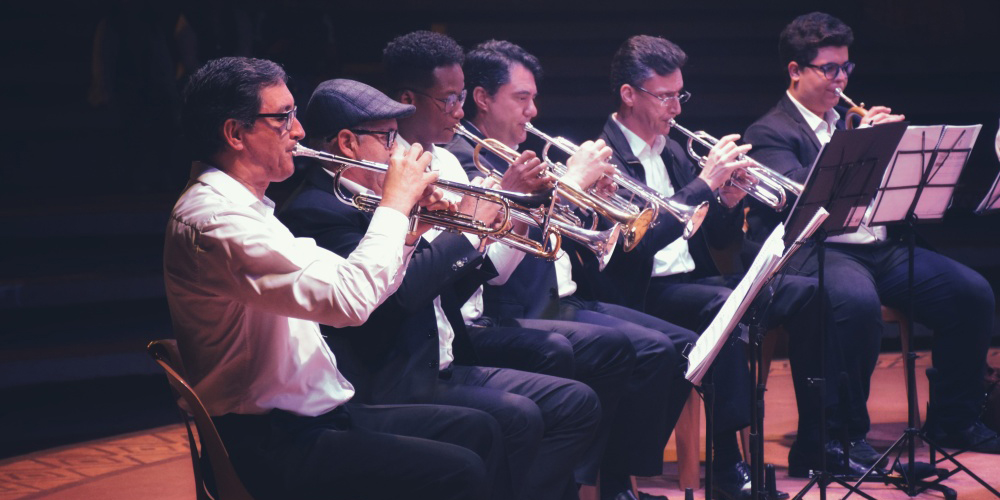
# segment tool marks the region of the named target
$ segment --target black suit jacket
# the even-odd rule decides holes
[[[474,364],[474,354],[464,334],[464,326],[459,309],[470,293],[483,282],[496,276],[496,270],[464,235],[444,232],[429,244],[421,239],[408,265],[404,279],[397,291],[372,313],[368,321],[359,327],[335,329],[324,325],[322,329],[338,360],[338,367],[355,386],[357,401],[372,403],[401,403],[425,401],[437,382],[439,357],[437,324],[432,300],[441,294],[443,308],[456,332],[454,348],[457,363]],[[368,229],[372,216],[341,203],[333,194],[331,177],[317,166],[310,166],[303,182],[277,215],[296,236],[312,237],[321,246],[346,257],[354,250]]]
[[[790,98],[785,93],[774,107],[749,127],[744,135],[744,140],[753,146],[750,155],[756,160],[767,167],[797,182],[804,183],[821,148],[820,144],[815,134]],[[788,211],[793,204],[794,197],[790,196],[785,210],[778,212],[755,200],[750,203],[750,211],[748,215],[749,237],[755,241],[763,241],[778,224],[787,218]],[[843,120],[837,122],[837,128],[843,128]]]
[[[554,319],[558,311],[559,296],[554,263],[528,255],[521,262],[504,285],[500,286],[485,285],[483,294],[485,315],[504,321],[517,318],[538,319]],[[471,178],[484,176],[473,163],[474,146],[470,140],[456,134],[446,147],[459,161]],[[503,173],[508,166],[505,162],[488,152],[483,152],[480,159]],[[468,121],[462,121],[465,127],[478,136],[482,137],[482,133]],[[529,234],[532,238],[539,239],[539,231],[533,227]],[[569,242],[563,239],[564,249]]]
[[[591,299],[624,305],[639,310],[645,310],[645,298],[651,276],[655,253],[683,235],[683,225],[671,214],[661,213],[653,226],[631,252],[627,252],[619,245],[605,270],[599,273],[596,259],[590,254],[582,253],[574,256],[574,277],[580,288],[578,293]],[[696,266],[694,276],[712,276],[720,273],[708,248],[721,248],[742,240],[742,204],[733,209],[727,209],[718,202],[706,183],[697,178],[699,172],[680,144],[667,137],[667,143],[661,155],[673,186],[681,186],[670,199],[693,206],[706,201],[710,203],[709,214],[696,235],[689,240],[689,247]],[[645,169],[633,153],[620,127],[609,116],[601,136],[613,151],[612,162],[619,167],[619,171],[642,184],[646,182]]]

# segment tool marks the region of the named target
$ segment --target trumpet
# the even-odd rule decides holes
[[[854,125],[855,121],[854,117],[858,117],[859,122],[866,116],[868,112],[864,107],[864,102],[860,105],[857,104],[843,93],[842,89],[836,87],[835,92],[837,95],[851,106],[848,110],[845,116],[845,125],[848,130],[855,129]]]
[[[470,185],[440,179],[432,183],[440,188],[501,206],[502,220],[498,225],[476,220],[471,216],[458,212],[444,210],[434,211],[416,208],[410,223],[421,221],[444,230],[468,233],[483,238],[489,238],[529,254],[554,261],[560,249],[562,237],[553,230],[543,229],[541,243],[511,231],[511,219],[521,220],[536,207],[550,205],[554,197],[552,191],[535,194],[525,194]],[[334,174],[334,193],[340,201],[363,211],[373,212],[379,205],[381,197],[369,194],[356,194],[349,198],[339,187],[342,174],[350,168],[360,168],[385,174],[388,168],[387,164],[354,159],[316,150],[297,144],[292,152],[294,156],[303,156],[337,164],[334,168],[329,168]]]
[[[611,258],[622,230],[620,224],[616,222],[612,227],[604,231],[582,228],[583,222],[565,205],[557,204],[552,201],[547,212],[536,210],[526,213],[515,213],[516,220],[542,228],[543,232],[551,229],[581,244],[593,252],[599,263],[599,269],[603,270]],[[486,175],[500,181],[504,174],[482,163],[480,155],[483,148],[511,164],[520,156],[517,152],[495,139],[481,139],[460,124],[456,124],[455,129],[456,133],[467,138],[476,144],[473,154],[473,160],[478,169]],[[556,191],[563,194],[557,186]]]
[[[649,208],[641,210],[632,205],[625,207],[619,202],[611,201],[565,183],[557,182],[555,190],[560,197],[580,207],[597,213],[622,226],[620,233],[623,238],[623,248],[627,251],[631,251],[643,236],[655,218],[656,212]],[[485,149],[501,158],[509,164],[513,164],[519,155],[517,151],[494,139],[483,139],[470,132],[460,124],[455,127],[456,132],[476,144],[473,157],[476,167],[486,175],[502,179],[502,174],[482,164],[480,156],[481,150]],[[548,163],[554,174],[560,177],[565,174],[566,167],[559,164]],[[569,213],[568,209],[562,208],[555,211],[562,214]]]
[[[652,206],[654,213],[653,222],[661,209],[670,214],[684,225],[683,239],[689,239],[696,233],[707,214],[709,207],[708,202],[703,202],[695,206],[691,206],[671,200],[645,185],[635,181],[616,170],[612,178],[615,184],[632,195],[628,200],[616,193],[615,199],[622,205],[633,205],[632,201],[638,196],[646,206]],[[571,155],[575,154],[579,146],[562,137],[552,137],[538,130],[530,123],[526,123],[526,130],[544,140],[546,144],[542,152],[543,159],[549,164],[554,165],[549,159],[547,153],[551,146],[555,146],[566,154]]]
[[[739,160],[749,160],[751,165],[733,174],[731,180],[732,184],[754,198],[777,211],[783,210],[787,202],[787,193],[791,193],[797,196],[801,195],[804,186],[780,174],[749,157],[745,155],[740,155]],[[697,154],[694,150],[694,141],[708,148],[712,148],[718,143],[718,139],[702,131],[693,132],[679,125],[672,119],[669,125],[688,137],[687,153],[703,167],[706,158]]]

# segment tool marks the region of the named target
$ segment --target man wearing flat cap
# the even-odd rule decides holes
[[[492,489],[492,498],[539,498],[530,486],[536,477],[550,469],[550,463],[571,461],[589,444],[600,417],[600,406],[594,392],[581,382],[509,369],[476,366],[476,359],[460,316],[454,319],[436,313],[442,310],[455,311],[477,287],[497,275],[496,268],[482,250],[477,237],[445,231],[429,241],[421,237],[412,242],[416,247],[397,292],[376,309],[363,327],[325,330],[327,341],[337,355],[340,369],[354,382],[359,400],[374,404],[427,403],[469,407],[487,412],[499,421],[506,454]],[[394,101],[366,84],[348,80],[330,80],[319,85],[310,98],[303,122],[315,148],[353,159],[384,162],[394,147],[398,119],[412,114],[415,107]],[[337,200],[334,188],[349,195],[381,193],[381,174],[349,169],[341,186],[333,186],[332,176],[319,165],[309,165],[304,182],[291,197],[278,217],[297,235],[314,238],[319,245],[345,256],[353,251],[368,227],[371,216]],[[457,209],[471,214],[476,212],[474,201],[464,198]],[[489,210],[474,215],[481,220],[492,220]],[[570,476],[557,478],[568,483]]]

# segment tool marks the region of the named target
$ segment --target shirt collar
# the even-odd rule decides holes
[[[617,113],[612,113],[611,118],[619,127],[622,131],[634,155],[638,158],[642,158],[649,148],[649,153],[653,156],[660,156],[666,144],[665,136],[657,135],[652,145],[650,145],[618,120]]]
[[[268,198],[259,199],[244,185],[222,170],[202,162],[197,161],[192,164],[191,178],[211,187],[217,191],[223,196],[236,204],[249,206],[258,212],[265,216],[273,214],[275,204]]]
[[[836,127],[836,123],[840,118],[839,113],[833,109],[827,111],[822,119],[803,105],[789,92],[786,89],[786,94],[805,119],[807,124],[811,130],[816,131],[823,127],[827,133],[831,134]]]

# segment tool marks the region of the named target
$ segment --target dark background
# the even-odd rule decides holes
[[[846,92],[857,101],[890,106],[916,124],[983,124],[983,128],[945,223],[921,225],[920,233],[932,246],[982,272],[997,289],[1000,282],[998,215],[976,216],[971,213],[998,173],[993,144],[1000,116],[999,2],[847,0],[828,5],[806,2],[593,2],[589,1],[427,2],[211,1],[167,2],[145,1],[5,2],[0,11],[2,114],[0,121],[0,372],[0,456],[174,421],[165,382],[142,353],[146,341],[171,335],[161,276],[163,226],[170,209],[186,180],[189,167],[178,128],[179,91],[187,77],[205,60],[224,55],[251,55],[279,61],[291,76],[290,87],[302,107],[318,81],[343,76],[380,85],[380,51],[391,38],[418,28],[448,33],[467,49],[488,38],[511,39],[539,57],[546,75],[539,83],[537,127],[579,141],[596,137],[613,104],[607,79],[611,56],[624,39],[634,34],[661,35],[679,44],[690,55],[684,82],[693,95],[678,122],[719,136],[741,131],[777,101],[787,84],[777,57],[777,34],[794,16],[814,10],[830,11],[853,27],[856,40],[850,52],[858,67]],[[294,178],[268,191],[279,204],[298,180]]]

